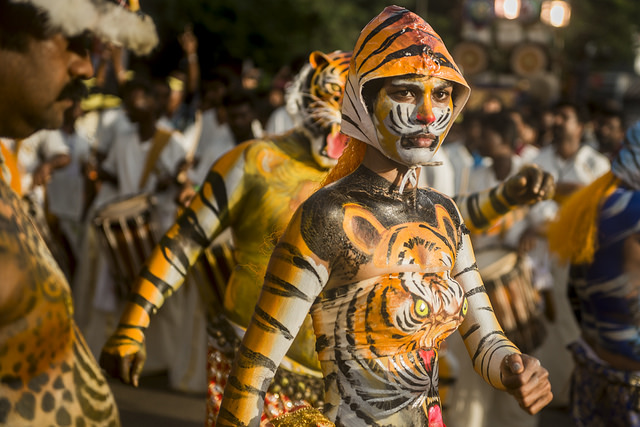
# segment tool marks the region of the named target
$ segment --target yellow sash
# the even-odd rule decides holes
[[[172,134],[170,131],[157,128],[152,141],[152,145],[146,159],[145,165],[140,179],[138,188],[141,189],[145,186],[148,179],[151,173],[154,169],[157,161],[162,151],[168,143]]]
[[[20,145],[23,140],[15,140],[15,149],[12,151],[2,143],[0,143],[0,150],[2,155],[4,159],[5,164],[10,174],[10,177],[3,177],[6,183],[10,181],[10,185],[13,190],[20,196],[22,195],[21,180],[20,172],[19,171],[17,158]]]

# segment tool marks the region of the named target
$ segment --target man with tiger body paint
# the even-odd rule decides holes
[[[468,232],[454,201],[433,189],[416,188],[418,166],[427,165],[469,96],[469,89],[439,37],[428,24],[411,12],[391,5],[364,28],[353,52],[343,105],[342,131],[353,139],[334,171],[339,176],[343,171],[340,163],[350,155],[362,163],[347,176],[316,192],[298,208],[272,254],[258,304],[235,359],[227,384],[218,421],[219,426],[259,426],[264,396],[280,363],[309,312],[312,317],[318,353],[325,382],[324,415],[337,425],[352,426],[392,425],[397,426],[444,426],[438,392],[438,351],[442,340],[459,328],[477,371],[490,385],[509,391],[529,413],[536,413],[552,400],[547,371],[533,358],[522,354],[504,335],[496,320],[476,266]],[[305,408],[273,423],[277,425],[327,425],[320,415]],[[296,424],[297,414],[306,424]]]
[[[116,403],[108,384],[85,342],[73,318],[74,309],[69,285],[21,201],[8,185],[8,181],[19,178],[7,176],[3,169],[0,174],[0,425],[16,427],[25,426],[120,426],[120,419]],[[25,138],[41,129],[59,129],[63,123],[64,112],[73,104],[71,96],[93,72],[88,49],[94,37],[133,48],[139,54],[148,53],[158,41],[154,25],[148,16],[143,15],[133,3],[96,0],[0,0],[0,137]]]
[[[204,249],[227,229],[232,229],[235,245],[234,252],[236,264],[226,289],[217,289],[222,295],[220,305],[211,304],[207,317],[209,336],[209,384],[207,402],[207,425],[213,425],[218,412],[224,383],[240,339],[249,323],[260,292],[260,287],[276,238],[284,229],[297,207],[313,192],[342,153],[346,141],[340,134],[340,109],[351,53],[337,51],[329,54],[315,52],[310,55],[310,61],[297,78],[287,101],[296,112],[296,126],[290,133],[244,143],[230,151],[214,164],[194,200],[163,238],[133,288],[118,327],[103,349],[101,363],[108,373],[136,386],[144,363],[145,354],[144,333],[156,311],[161,308],[165,298],[180,288],[188,272]],[[316,406],[321,406],[324,389],[320,367],[315,349],[315,338],[309,318],[303,325],[272,386],[266,398],[271,404],[265,411],[265,419],[281,413],[288,396],[295,400],[301,398]],[[542,170],[531,167],[506,184],[490,191],[461,198],[464,215],[477,228],[487,227],[491,221],[517,204],[538,200],[549,192],[549,184]],[[211,293],[209,283],[198,283],[204,292]]]

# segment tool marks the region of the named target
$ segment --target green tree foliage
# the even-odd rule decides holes
[[[457,42],[462,14],[463,0],[431,1],[425,0],[165,0],[142,1],[144,10],[152,14],[160,29],[163,41],[163,56],[157,60],[164,63],[175,63],[180,51],[175,39],[177,35],[187,23],[192,23],[201,42],[200,55],[204,67],[225,62],[249,59],[271,76],[282,66],[307,55],[314,50],[330,51],[352,49],[362,27],[387,5],[394,4],[425,14],[428,21],[445,40],[450,48]],[[633,58],[632,34],[640,25],[640,0],[572,0],[572,17],[570,26],[560,30],[565,46],[565,60],[577,63],[589,55],[594,68],[630,68]]]

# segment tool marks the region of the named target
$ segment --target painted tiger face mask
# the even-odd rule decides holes
[[[371,145],[392,160],[409,167],[428,164],[468,99],[471,90],[437,33],[419,16],[405,9],[390,5],[364,28],[356,44],[351,61],[342,111],[342,133]]]
[[[374,104],[372,114],[377,133],[378,141],[382,152],[394,160],[398,160],[407,165],[414,165],[425,164],[431,160],[440,144],[441,138],[449,127],[452,116],[452,106],[451,93],[453,89],[452,83],[446,80],[428,76],[402,76],[384,79],[384,86],[377,95]]]

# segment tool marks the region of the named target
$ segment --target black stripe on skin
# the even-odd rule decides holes
[[[388,311],[387,302],[387,293],[388,293],[390,289],[391,288],[387,286],[382,292],[382,301],[380,309],[382,318],[386,327],[394,327],[394,325],[391,321]]]
[[[246,393],[259,396],[261,400],[264,400],[266,396],[266,392],[255,387],[245,384],[241,383],[236,376],[229,376],[228,383],[240,391]]]
[[[357,308],[356,305],[358,297],[362,289],[358,289],[358,291],[354,293],[353,297],[349,303],[348,308],[346,314],[347,327],[345,333],[345,337],[350,346],[355,346],[355,338],[353,333],[354,329],[354,325],[353,318]]]
[[[394,231],[394,232],[390,238],[388,245],[387,254],[387,261],[388,263],[392,256],[392,252],[394,244],[397,239],[399,233],[403,230],[407,228],[408,227],[399,227],[398,229]]]
[[[249,425],[244,423],[233,414],[225,408],[221,408],[217,418],[216,425],[219,427],[223,427],[227,426],[232,427],[249,427]],[[255,425],[260,425],[252,422],[249,424]],[[225,422],[226,421],[230,424],[226,424]]]
[[[371,335],[373,331],[371,327],[371,323],[369,321],[369,316],[373,309],[378,309],[382,311],[383,307],[377,307],[372,303],[375,297],[378,290],[378,286],[377,286],[369,292],[367,296],[367,303],[365,311],[365,325],[366,339],[372,353],[379,357],[383,355],[379,354],[375,347],[376,342]],[[375,314],[372,315],[375,316]]]
[[[129,343],[142,344],[142,341],[139,341],[134,339],[129,336],[119,334],[117,335],[112,336],[112,338],[117,340],[121,343],[125,343],[125,342]]]
[[[474,323],[464,335],[462,335],[463,340],[465,340],[476,331],[480,328],[480,325],[478,323]]]
[[[486,289],[483,284],[474,288],[465,293],[465,297],[468,299],[473,296],[477,294],[483,293],[486,294]]]
[[[252,369],[257,367],[264,368],[274,373],[276,372],[277,366],[271,359],[264,355],[258,352],[251,350],[242,344],[241,344],[237,353],[241,356],[238,360],[238,367],[245,369]]]
[[[265,328],[268,330],[275,331],[281,334],[288,340],[293,340],[294,337],[288,329],[281,323],[258,306],[256,306],[254,314],[266,322],[270,328]]]
[[[222,217],[228,215],[228,200],[227,193],[223,177],[218,173],[212,169],[210,170],[205,179],[199,193],[200,198],[203,204],[209,208],[221,221],[223,221]],[[217,206],[215,206],[205,197],[204,192],[207,185],[211,187],[211,192],[215,199]]]
[[[179,235],[183,238],[196,242],[196,244],[204,248],[209,246],[210,242],[204,230],[200,224],[196,213],[190,208],[186,208],[179,218],[177,222],[180,228]]]
[[[160,241],[159,245],[162,254],[165,259],[183,278],[187,276],[189,265],[189,260],[184,250],[184,247],[181,243],[179,238],[171,238],[165,235]]]
[[[316,350],[319,354],[329,346],[329,339],[327,335],[325,334],[321,334],[316,337]]]
[[[404,9],[395,13],[388,18],[377,27],[372,30],[366,37],[363,41],[358,52],[353,53],[355,57],[359,56],[362,50],[367,45],[370,40],[387,27],[392,25],[396,22],[402,19],[409,11]]]
[[[472,358],[472,363],[475,367],[477,358],[480,356],[487,341],[494,337],[496,335],[500,336],[504,338],[505,336],[503,332],[501,331],[492,331],[480,339],[478,346],[474,355]],[[497,343],[493,343],[491,344],[495,344]]]
[[[145,266],[140,273],[140,277],[146,280],[154,286],[162,295],[166,294],[167,290],[172,289],[170,285],[162,279],[153,274],[148,268],[149,267]]]
[[[91,380],[100,386],[106,385],[106,381],[100,376],[98,376],[92,367],[86,362],[93,359],[93,355],[89,353],[89,349],[78,344],[84,340],[79,336],[79,331],[74,327],[74,334],[75,338],[74,341],[73,349],[77,364],[79,364],[79,367],[90,376]]]
[[[487,219],[482,212],[480,208],[479,199],[479,194],[470,195],[467,201],[467,205],[470,218],[472,222],[476,228],[483,228],[488,227],[489,223]]]
[[[442,234],[437,230],[435,228],[431,228],[423,224],[421,224],[417,227],[421,228],[425,228],[429,230],[440,239],[440,241],[446,245],[452,254],[455,254],[457,251],[457,249],[451,246],[449,239],[448,239]],[[455,239],[451,239],[454,241],[455,243]]]
[[[309,296],[302,292],[292,284],[270,273],[266,273],[263,288],[263,290],[267,291],[276,295],[285,297],[290,298],[298,298],[303,300],[307,302],[314,302]],[[281,288],[281,289],[276,288],[267,284],[269,283],[275,284]]]
[[[154,314],[157,312],[157,308],[154,304],[138,294],[132,293],[129,297],[129,302],[139,305],[146,313],[150,313]]]
[[[503,184],[500,186],[501,193],[504,198],[509,205],[514,206],[518,205],[518,201],[508,196],[506,191],[506,187],[503,182]]]
[[[313,274],[316,278],[319,283],[323,282],[317,272],[313,267],[309,261],[307,261],[299,250],[299,249],[292,245],[287,243],[284,243],[279,246],[289,252],[293,255],[291,262],[297,267],[301,269],[309,272]]]
[[[496,386],[490,379],[489,371],[491,362],[495,353],[500,350],[504,348],[511,348],[517,351],[519,350],[512,344],[503,341],[497,346],[490,351],[490,355],[488,350],[482,361],[482,364],[485,364],[485,360],[488,359],[488,361],[485,366],[486,368],[486,373],[484,373],[484,376],[492,386]]]
[[[454,279],[456,279],[460,276],[466,273],[474,271],[478,271],[478,267],[476,262],[473,263],[473,264],[468,267],[467,267],[458,273],[453,276]]]
[[[490,189],[489,198],[491,205],[496,212],[503,215],[509,212],[509,207],[502,202],[499,197],[497,188]]]

